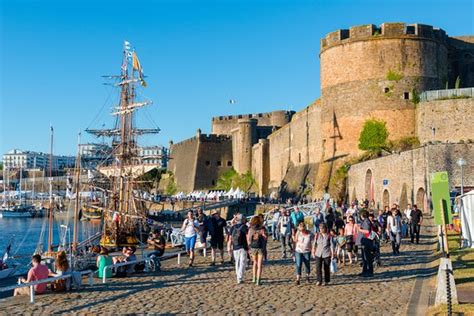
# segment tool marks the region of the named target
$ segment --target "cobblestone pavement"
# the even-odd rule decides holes
[[[356,276],[362,271],[358,264],[343,267],[332,277],[331,284],[326,287],[317,287],[314,280],[315,265],[312,261],[312,278],[309,284],[304,282],[298,286],[294,283],[294,265],[291,259],[280,259],[278,243],[269,242],[269,261],[264,267],[262,285],[258,286],[251,283],[251,270],[247,269],[245,283],[238,285],[232,265],[209,266],[209,258],[197,257],[195,268],[188,268],[185,264],[178,267],[175,258],[163,263],[163,272],[120,279],[114,279],[104,285],[97,280],[93,287],[86,287],[79,292],[46,294],[37,297],[37,303],[30,304],[27,297],[13,297],[0,300],[0,315],[19,314],[44,314],[59,313],[84,315],[101,313],[110,314],[218,314],[226,313],[235,314],[274,314],[375,315],[406,315],[416,278],[431,274],[432,270],[425,265],[436,260],[432,250],[435,242],[431,228],[424,227],[421,245],[413,245],[404,239],[401,249],[401,256],[391,257],[389,244],[382,246],[382,256],[383,266],[376,269],[374,278],[366,279]]]

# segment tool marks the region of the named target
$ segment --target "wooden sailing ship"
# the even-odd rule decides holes
[[[136,112],[153,102],[147,100],[143,101],[139,100],[137,92],[142,87],[146,87],[142,68],[135,51],[126,40],[124,44],[121,74],[117,76],[107,76],[108,79],[114,80],[113,86],[120,89],[120,101],[111,114],[116,117],[114,129],[87,129],[86,131],[98,137],[111,137],[112,158],[105,164],[97,168],[108,180],[107,188],[102,188],[106,195],[103,205],[103,229],[99,245],[109,247],[136,246],[139,242],[139,232],[146,222],[146,211],[137,194],[136,178],[156,167],[155,165],[144,165],[139,155],[139,148],[137,142],[137,137],[146,134],[159,133],[159,128],[140,129],[136,127]]]

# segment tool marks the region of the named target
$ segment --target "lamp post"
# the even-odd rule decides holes
[[[466,160],[462,157],[457,160],[458,167],[459,165],[461,169],[461,195],[465,194],[464,193],[464,189],[463,174],[463,166],[467,165],[466,164]]]

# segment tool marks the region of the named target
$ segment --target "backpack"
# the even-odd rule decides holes
[[[245,240],[246,242],[246,236],[244,232],[242,230],[243,225],[239,226],[240,227],[235,226],[232,232],[232,239],[234,247],[236,246],[241,247],[246,245]]]
[[[251,237],[250,247],[254,249],[263,249],[264,243],[262,233],[261,235],[260,229],[254,231]]]

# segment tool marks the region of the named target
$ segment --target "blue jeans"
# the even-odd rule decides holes
[[[185,247],[187,252],[189,252],[191,249],[192,251],[194,250],[196,241],[197,235],[195,235],[191,237],[185,237]]]
[[[295,252],[296,272],[297,276],[301,276],[302,270],[302,266],[304,263],[306,275],[309,275],[310,273],[310,252],[305,253]]]

